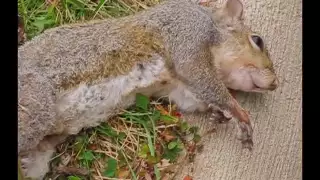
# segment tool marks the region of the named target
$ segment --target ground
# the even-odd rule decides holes
[[[177,179],[182,179],[182,176],[190,172],[194,180],[252,180],[298,180],[302,179],[302,0],[285,1],[281,0],[244,0],[246,22],[255,30],[261,33],[265,40],[270,51],[270,54],[275,64],[275,68],[280,80],[280,87],[275,91],[262,95],[241,93],[237,98],[244,107],[250,111],[254,129],[254,148],[252,154],[245,149],[241,149],[241,145],[235,138],[235,126],[232,124],[221,126],[216,133],[204,139],[205,143],[204,149],[202,154],[198,155],[193,165],[185,166]],[[188,116],[187,119],[199,122],[203,128],[208,127],[208,123],[205,117]]]
[[[254,148],[252,152],[241,148],[241,143],[235,138],[236,132],[234,123],[219,126],[218,131],[203,139],[205,145],[202,153],[197,155],[194,163],[182,166],[180,174],[176,179],[183,179],[187,173],[195,180],[234,180],[294,180],[302,179],[302,0],[287,1],[277,0],[244,0],[246,22],[263,36],[270,51],[270,55],[275,64],[275,69],[279,77],[280,85],[276,91],[261,95],[240,93],[237,98],[243,107],[249,110],[254,128]],[[98,8],[92,5],[86,7],[84,11],[80,2],[90,2],[86,1],[74,0],[64,1],[63,6],[57,8],[51,5],[55,10],[51,11],[43,10],[43,6],[37,6],[37,2],[42,5],[44,1],[19,0],[19,11],[24,23],[28,25],[26,31],[29,38],[41,32],[42,29],[58,25],[62,23],[71,22],[82,18],[83,13],[87,19],[114,16],[118,13],[128,14],[137,10],[125,6],[131,3],[142,2],[132,0],[114,1],[110,8]],[[200,124],[203,130],[210,127],[207,117],[190,115],[185,117],[189,121]],[[26,4],[30,8],[31,1],[36,8],[26,9]],[[141,4],[134,8],[143,9],[145,5]],[[75,10],[69,7],[79,7],[81,10]],[[151,4],[157,1],[146,1]],[[46,3],[58,2],[50,0]],[[98,3],[105,1],[89,1]]]

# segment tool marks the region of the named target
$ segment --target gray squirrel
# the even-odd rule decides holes
[[[216,116],[218,112],[228,112],[238,120],[238,126],[241,131],[240,139],[244,147],[251,149],[253,145],[252,136],[253,131],[247,111],[241,108],[227,88],[249,92],[262,92],[276,89],[278,85],[278,80],[264,43],[260,35],[251,31],[243,22],[243,6],[240,0],[228,0],[223,7],[217,8],[201,6],[188,0],[167,0],[159,5],[133,15],[116,19],[111,19],[91,21],[84,24],[77,24],[65,25],[48,30],[19,47],[18,52],[18,151],[25,175],[37,179],[42,179],[49,169],[48,163],[55,150],[56,145],[64,141],[67,136],[77,134],[81,129],[96,126],[134,103],[136,93],[141,93],[148,96],[161,96],[166,95],[185,113],[197,111],[202,112],[212,112],[212,117]]]

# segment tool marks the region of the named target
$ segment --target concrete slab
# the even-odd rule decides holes
[[[197,156],[193,164],[181,166],[181,171],[176,179],[182,180],[185,175],[189,174],[193,176],[193,180],[297,180],[302,179],[302,0],[291,0],[287,1],[279,0],[244,0],[246,22],[256,31],[260,32],[265,39],[266,43],[270,50],[270,54],[275,64],[275,69],[278,74],[281,86],[274,92],[271,92],[264,95],[240,93],[238,99],[242,106],[250,111],[254,129],[254,149],[252,153],[245,149],[241,149],[241,144],[236,138],[236,131],[234,123],[219,126],[217,133],[208,136],[203,139],[205,145],[202,153]],[[206,116],[188,115],[186,119],[195,123],[200,123],[203,130],[210,128],[210,124]]]

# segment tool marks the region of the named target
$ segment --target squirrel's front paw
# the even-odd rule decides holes
[[[243,122],[239,122],[238,125],[240,132],[238,136],[238,138],[242,143],[243,148],[246,148],[250,150],[251,151],[252,151],[253,145],[252,137],[253,131],[253,129],[250,123]]]
[[[229,122],[232,118],[232,115],[228,112],[219,108],[219,107],[212,104],[210,104],[209,107],[212,111],[212,113],[210,119],[211,120],[215,122],[220,124]]]

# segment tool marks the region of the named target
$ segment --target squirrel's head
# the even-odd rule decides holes
[[[265,43],[263,39],[259,34],[254,32],[244,24],[243,13],[243,5],[240,0],[228,0],[224,6],[213,11],[213,17],[216,23],[217,27],[221,32],[222,36],[222,43],[212,48],[213,53],[216,66],[218,67],[221,77],[228,88],[248,92],[262,92],[270,90],[273,91],[278,87],[278,79],[276,74]]]

